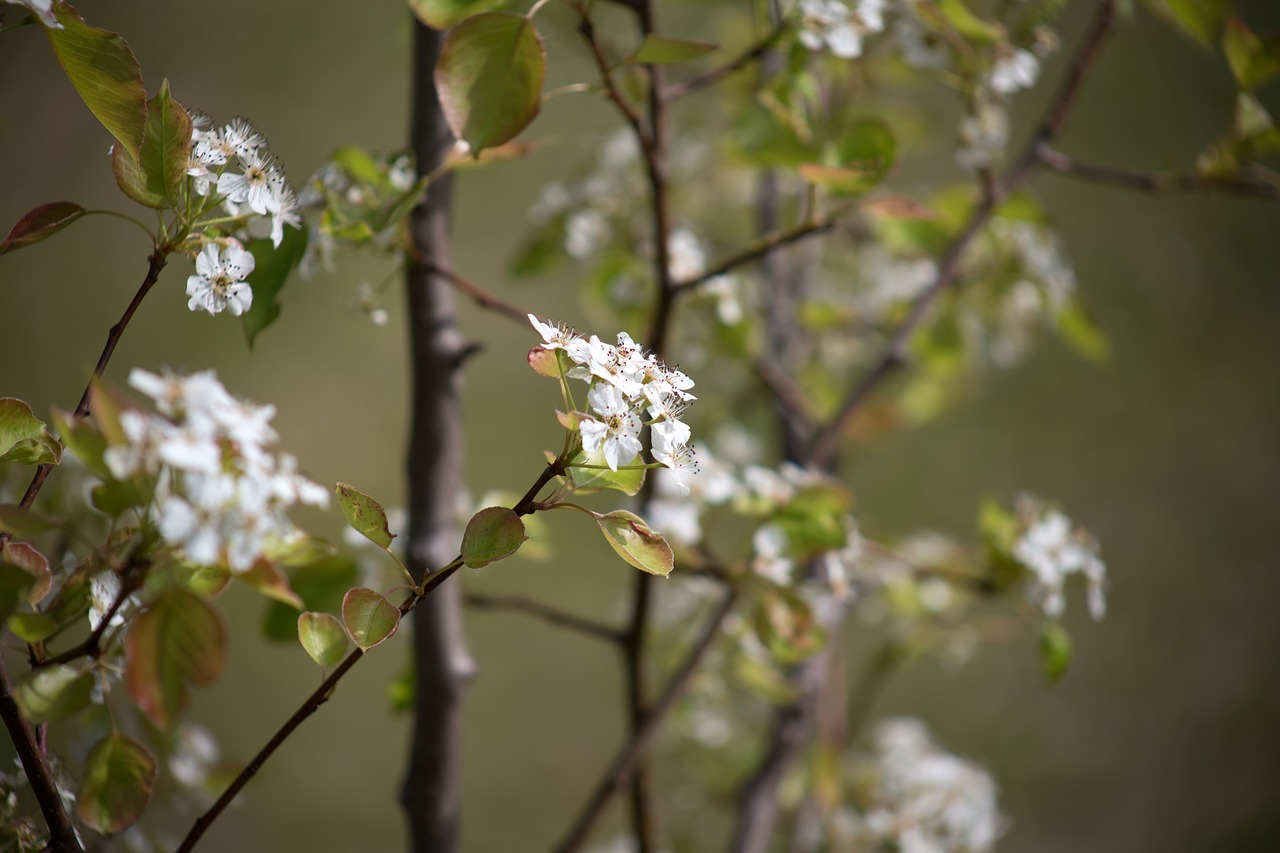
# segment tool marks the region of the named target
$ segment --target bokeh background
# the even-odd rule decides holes
[[[1054,498],[1100,538],[1112,578],[1108,618],[1092,625],[1077,599],[1068,608],[1077,657],[1062,682],[1046,688],[1029,638],[987,648],[959,672],[920,663],[890,685],[876,712],[921,715],[947,747],[990,767],[1012,826],[1001,849],[1053,851],[1266,851],[1280,845],[1280,557],[1280,386],[1280,209],[1265,202],[1206,196],[1149,197],[1042,175],[1034,185],[1053,210],[1083,291],[1113,342],[1111,362],[1096,367],[1050,338],[1015,372],[993,375],[980,394],[947,417],[862,452],[850,474],[864,522],[903,532],[927,527],[970,538],[980,500],[1025,489]],[[81,2],[87,20],[127,35],[153,92],[167,76],[177,99],[223,120],[245,114],[265,131],[295,181],[316,168],[339,143],[390,151],[406,143],[410,23],[402,3]],[[402,316],[393,290],[390,324],[379,329],[352,308],[359,280],[381,281],[386,263],[346,262],[337,275],[290,283],[281,319],[249,352],[237,321],[187,312],[182,262],[167,270],[118,349],[109,374],[122,382],[129,366],[214,367],[234,393],[278,405],[281,440],[318,482],[348,481],[392,504],[401,501],[406,386]],[[577,808],[620,739],[620,685],[614,653],[518,616],[473,613],[467,627],[482,671],[471,693],[464,831],[468,851],[545,850]],[[408,722],[389,711],[386,686],[401,670],[408,643],[396,640],[378,649],[282,750],[205,842],[208,850],[396,850],[404,840],[397,800]],[[0,259],[0,393],[25,399],[39,412],[74,405],[104,337],[145,272],[146,241],[126,223],[92,217],[49,242]],[[1231,81],[1222,61],[1138,13],[1108,47],[1061,147],[1085,159],[1138,168],[1181,168],[1230,121]],[[77,99],[35,28],[0,34],[0,222],[5,228],[33,205],[57,199],[124,209],[107,167],[109,137]],[[533,159],[464,174],[457,197],[458,270],[544,316],[581,318],[571,272],[515,284],[504,275],[539,182],[584,158],[614,117],[593,95],[553,100],[528,135],[550,141]],[[538,471],[541,447],[557,440],[546,389],[521,364],[531,339],[464,305],[463,324],[486,348],[469,368],[467,477],[474,493],[523,485]],[[247,759],[320,677],[299,647],[260,640],[261,599],[235,587],[223,598],[232,622],[231,660],[222,682],[197,694],[190,715],[216,732],[228,756]],[[491,590],[529,591],[606,620],[619,614],[630,573],[594,538],[562,549],[562,561],[497,565],[476,582]],[[572,30],[553,6],[545,17],[553,84],[590,78]],[[1280,25],[1280,8],[1263,0],[1242,5],[1257,29]],[[703,27],[677,34],[716,39],[699,4],[673,6]],[[1089,4],[1073,4],[1065,40],[1079,36]],[[1046,95],[1039,90],[1017,101],[1024,127]],[[306,521],[338,537],[338,510]],[[184,830],[190,815],[157,819],[153,830]],[[922,154],[947,161],[949,139]],[[1275,88],[1261,97],[1280,110]]]

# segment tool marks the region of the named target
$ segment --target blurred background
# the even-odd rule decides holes
[[[1076,597],[1068,607],[1077,656],[1063,681],[1047,688],[1029,637],[989,647],[958,672],[922,662],[894,681],[875,710],[924,717],[943,745],[990,768],[1011,824],[1002,850],[1270,850],[1280,836],[1280,620],[1274,613],[1280,594],[1280,386],[1280,209],[1265,202],[1211,196],[1145,196],[1041,175],[1033,184],[1053,212],[1084,293],[1114,345],[1109,363],[1093,366],[1048,337],[1017,371],[993,374],[981,393],[945,418],[860,452],[849,473],[863,523],[904,532],[928,527],[972,540],[979,502],[1025,489],[1056,499],[1101,540],[1111,579],[1109,615],[1093,625]],[[150,93],[167,77],[177,99],[222,121],[244,114],[264,131],[296,184],[344,142],[386,152],[406,145],[410,21],[402,4],[163,3],[83,1],[77,7],[90,23],[123,33],[139,58]],[[281,443],[319,483],[347,480],[392,506],[403,500],[405,344],[395,290],[385,328],[356,311],[357,284],[392,274],[384,260],[354,261],[284,291],[282,318],[249,350],[236,320],[187,312],[184,263],[173,263],[129,327],[108,374],[123,383],[129,366],[215,368],[232,393],[277,405]],[[467,628],[481,670],[470,699],[464,832],[467,850],[543,850],[559,835],[621,739],[621,686],[614,652],[519,616],[473,612]],[[399,850],[405,836],[397,802],[408,720],[389,711],[386,688],[402,669],[408,643],[399,638],[377,649],[273,760],[205,841],[208,850]],[[38,413],[74,406],[107,332],[145,273],[146,240],[128,224],[95,216],[46,243],[0,259],[0,394],[26,399]],[[1084,159],[1134,168],[1183,168],[1230,120],[1232,83],[1223,62],[1139,12],[1108,48],[1060,147]],[[78,100],[35,27],[0,36],[0,227],[47,200],[127,210],[109,174],[108,135]],[[532,158],[463,174],[457,191],[457,269],[541,316],[582,319],[571,272],[517,284],[505,275],[541,180],[573,169],[615,120],[603,103],[590,95],[554,99],[525,136],[548,141]],[[473,493],[520,488],[539,472],[541,449],[558,441],[552,388],[530,378],[522,358],[534,340],[465,305],[463,327],[486,346],[469,368],[467,477]],[[233,760],[249,757],[321,677],[299,646],[260,639],[261,598],[235,586],[223,597],[233,628],[227,676],[194,698],[189,717],[210,727]],[[503,562],[474,580],[489,591],[525,591],[604,620],[619,617],[631,572],[594,538],[560,548],[556,562]],[[553,85],[591,78],[571,27],[553,4],[543,20]],[[1241,5],[1256,30],[1280,26],[1280,7],[1263,0]],[[703,28],[670,34],[715,40],[714,17],[678,9]],[[315,531],[340,537],[339,512],[300,518]],[[1047,94],[1039,89],[1016,102],[1024,129]],[[1091,4],[1075,4],[1063,35],[1073,45]],[[153,831],[184,831],[195,812],[154,819]],[[920,155],[950,159],[950,138]],[[1260,96],[1274,112],[1280,108],[1275,87]],[[1058,79],[1061,55],[1041,83]]]

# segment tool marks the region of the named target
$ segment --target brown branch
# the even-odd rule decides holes
[[[788,231],[769,234],[763,237],[750,247],[724,260],[695,277],[687,280],[673,283],[672,287],[677,292],[682,292],[696,287],[714,278],[764,258],[779,249],[831,231],[837,223],[835,216],[824,219],[807,222]]]
[[[537,617],[551,624],[615,643],[621,643],[624,639],[622,632],[610,626],[563,611],[542,602],[524,597],[511,595],[491,595],[469,592],[464,595],[464,604],[481,609],[515,611]]]
[[[714,643],[725,620],[736,604],[739,594],[737,587],[730,587],[708,620],[701,636],[669,679],[661,694],[611,763],[563,840],[553,848],[559,853],[568,853],[580,849],[603,815],[606,805],[634,773],[640,761],[645,755],[661,725],[687,687],[691,678]]]
[[[418,261],[424,270],[445,279],[457,290],[467,296],[480,307],[512,320],[528,328],[528,312],[487,291],[478,285],[454,271],[433,263]]]
[[[1048,109],[1044,120],[1020,156],[999,180],[981,197],[964,228],[948,248],[940,260],[934,281],[913,304],[907,316],[892,334],[881,354],[865,375],[850,388],[832,420],[817,433],[812,449],[812,460],[821,466],[834,458],[841,434],[873,390],[905,361],[908,343],[939,298],[958,281],[960,263],[969,248],[991,219],[1000,202],[1023,184],[1040,162],[1039,151],[1059,135],[1079,96],[1082,85],[1114,23],[1116,0],[1102,0],[1087,34],[1071,63],[1067,76]]]
[[[340,680],[364,655],[364,650],[356,649],[346,657],[316,690],[312,692],[293,715],[284,723],[229,785],[210,808],[197,819],[175,853],[187,853],[193,849],[210,826],[290,735],[328,700]],[[429,575],[420,593],[411,596],[398,607],[402,618],[412,612],[462,566],[460,554],[444,568]],[[526,493],[511,509],[519,515],[530,515],[534,510],[536,496],[547,483],[565,472],[559,464],[554,463],[547,466]],[[0,697],[0,710],[4,703]],[[420,684],[417,692],[423,692]]]
[[[0,654],[0,713],[50,833],[48,849],[57,853],[79,853],[82,849],[64,804],[57,784],[44,752],[38,743],[34,732],[21,714],[12,691],[12,686],[4,659]]]
[[[131,562],[121,571],[121,587],[108,609],[103,615],[97,628],[92,631],[84,641],[52,657],[31,660],[32,669],[67,663],[84,656],[99,657],[101,650],[101,638],[111,626],[111,620],[128,599],[140,586],[150,565],[149,561]]]
[[[1280,185],[1263,179],[1244,176],[1223,176],[1136,171],[1088,163],[1075,159],[1056,150],[1047,143],[1042,142],[1037,148],[1036,155],[1040,164],[1057,173],[1105,185],[1143,192],[1155,193],[1175,191],[1182,192],[1215,192],[1280,201]]]
[[[612,68],[595,36],[594,26],[589,18],[583,17],[578,26],[578,30],[590,47],[598,70],[601,75],[606,97],[616,106],[632,129],[640,143],[643,150],[648,150],[651,144],[651,140],[643,118],[633,105],[622,94],[618,89],[612,75]]]
[[[780,25],[762,39],[727,63],[687,80],[670,85],[663,90],[663,99],[670,102],[710,86],[765,56],[786,30]]]

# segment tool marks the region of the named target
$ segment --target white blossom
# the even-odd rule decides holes
[[[5,0],[11,4],[24,6],[38,18],[45,27],[52,29],[64,29],[63,25],[58,21],[53,10],[53,0]]]
[[[584,419],[580,425],[584,449],[589,455],[602,451],[607,464],[615,472],[620,464],[629,464],[641,451],[640,433],[642,421],[617,386],[602,384],[592,388],[588,395],[588,403],[600,419]]]
[[[255,269],[254,256],[237,243],[231,243],[219,251],[215,244],[207,242],[195,259],[196,273],[188,278],[186,292],[189,297],[188,308],[193,311],[203,310],[215,315],[226,309],[236,316],[243,314],[252,305],[253,291],[245,280]]]
[[[839,58],[850,59],[862,56],[864,37],[884,30],[885,0],[801,0],[798,38],[808,49],[816,51],[826,49]]]
[[[1062,512],[1051,510],[1029,527],[1014,545],[1013,556],[1034,573],[1034,581],[1029,592],[1032,599],[1040,605],[1048,616],[1056,618],[1062,615],[1065,608],[1064,585],[1071,574],[1082,574],[1087,582],[1087,597],[1090,614],[1096,620],[1105,616],[1105,565],[1096,553],[1096,545],[1083,531],[1073,530],[1071,522]]]
[[[1003,95],[1008,95],[1033,86],[1039,76],[1040,64],[1034,53],[1024,49],[1009,49],[1001,52],[988,76],[988,85],[995,91]]]

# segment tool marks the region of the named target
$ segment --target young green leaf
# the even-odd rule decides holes
[[[275,600],[299,610],[303,609],[303,601],[293,590],[286,578],[275,563],[265,558],[259,558],[248,571],[236,573],[235,577],[269,598]]]
[[[627,563],[640,570],[665,577],[671,572],[674,562],[672,550],[663,537],[649,528],[645,521],[633,513],[623,510],[618,510],[597,517],[598,524],[608,543]]]
[[[449,32],[441,49],[435,73],[435,82],[444,115],[455,136],[467,142],[473,154],[508,141],[519,133],[539,112],[546,65],[544,44],[532,22],[524,16],[501,12],[487,12],[465,19]]]
[[[290,586],[303,602],[303,609],[310,611],[339,612],[345,593],[359,582],[359,567],[354,559],[342,555],[327,555],[289,572]],[[278,601],[270,601],[265,612],[262,627],[263,634],[269,639],[280,641],[291,641],[296,635],[297,609]]]
[[[41,724],[66,719],[89,707],[95,680],[92,672],[78,670],[66,665],[56,665],[35,670],[21,680],[16,687],[15,697],[24,716],[33,723]]]
[[[327,613],[305,612],[299,615],[297,622],[297,632],[300,643],[315,662],[322,667],[329,668],[340,662],[346,653],[348,642],[347,633],[337,618]]]
[[[754,626],[759,639],[780,663],[787,664],[797,663],[813,655],[822,648],[826,640],[825,630],[815,620],[809,604],[793,591],[775,587],[759,598],[755,612]]]
[[[1280,74],[1280,39],[1264,39],[1255,34],[1241,18],[1231,15],[1226,18],[1222,40],[1224,51],[1233,74],[1240,88],[1247,91],[1258,88]]]
[[[57,525],[52,521],[30,509],[16,504],[0,504],[0,533],[6,533],[12,536],[28,536],[54,529]]]
[[[212,683],[221,674],[226,654],[226,631],[221,617],[204,599],[184,589],[176,588],[164,593],[134,621],[125,641],[126,661],[125,677],[128,689],[141,710],[158,726],[165,728],[188,702],[188,685],[201,686]]]
[[[76,797],[77,813],[87,826],[102,834],[111,834],[123,830],[138,820],[150,799],[157,772],[156,760],[144,746],[120,734],[111,734],[93,746],[85,762],[83,779]]]
[[[362,588],[356,588],[349,591],[344,599],[342,607],[343,621],[355,644],[361,649],[366,651],[392,636],[398,628],[400,617],[400,610],[383,596],[373,590]]]
[[[649,34],[628,61],[643,64],[672,64],[690,61],[701,57],[717,49],[717,45],[707,42],[669,38],[653,34]]]
[[[0,462],[15,462],[28,465],[57,464],[61,461],[62,446],[46,428],[44,423],[36,417],[26,403],[16,398],[5,397],[0,399]]]
[[[130,156],[137,160],[142,146],[147,116],[147,102],[139,65],[127,42],[118,34],[87,26],[69,5],[60,2],[55,8],[62,29],[45,29],[54,51],[71,82],[87,106]]]
[[[416,17],[429,27],[443,31],[455,26],[469,16],[499,8],[504,5],[504,0],[409,0],[409,6]]]
[[[307,243],[307,233],[305,229],[285,227],[280,247],[274,247],[269,239],[250,240],[244,247],[254,255],[255,263],[254,270],[246,279],[253,292],[253,300],[249,309],[241,318],[243,329],[251,347],[259,334],[277,319],[281,310],[279,295],[290,274],[298,265],[304,256]]]
[[[171,97],[167,78],[157,95],[149,102],[145,131],[140,151],[136,158],[121,146],[114,146],[112,152],[112,169],[121,190],[134,201],[149,207],[160,209],[176,207],[181,203],[181,190],[186,174],[188,156],[191,146],[192,122],[186,110]]]
[[[6,618],[13,613],[27,600],[35,580],[32,575],[19,567],[0,560],[0,618]]]
[[[49,616],[42,613],[26,612],[18,612],[12,614],[7,621],[8,628],[17,637],[27,643],[37,643],[45,640],[57,633],[58,627],[58,622]]]
[[[391,533],[388,527],[386,514],[382,506],[373,498],[344,483],[338,483],[334,489],[348,523],[355,530],[383,549],[389,548],[396,535]]]
[[[1039,649],[1042,667],[1047,679],[1051,684],[1057,682],[1068,668],[1072,654],[1072,641],[1066,630],[1058,622],[1050,621],[1042,625],[1039,641]]]
[[[496,506],[483,509],[471,518],[465,529],[461,546],[461,554],[465,565],[471,568],[479,568],[514,554],[520,547],[526,537],[523,523],[518,515],[509,508]]]
[[[1145,4],[1149,10],[1166,21],[1171,26],[1198,41],[1208,48],[1213,44],[1223,24],[1224,18],[1231,5],[1230,0],[1146,0]]]
[[[0,255],[41,241],[58,232],[86,214],[86,210],[77,204],[63,201],[44,204],[36,207],[20,218],[11,229],[8,235],[0,244]]]
[[[591,468],[569,467],[569,473],[575,491],[580,493],[606,488],[611,488],[633,496],[637,494],[642,486],[646,475],[646,470],[642,468],[621,468],[616,472],[608,468],[602,450],[598,449],[596,453],[589,456],[583,452],[579,452],[569,464],[582,463],[598,466]]]
[[[963,0],[938,0],[938,8],[945,19],[958,33],[971,40],[981,42],[993,42],[1003,40],[1005,33],[1000,25],[988,22],[976,16],[968,7]]]

